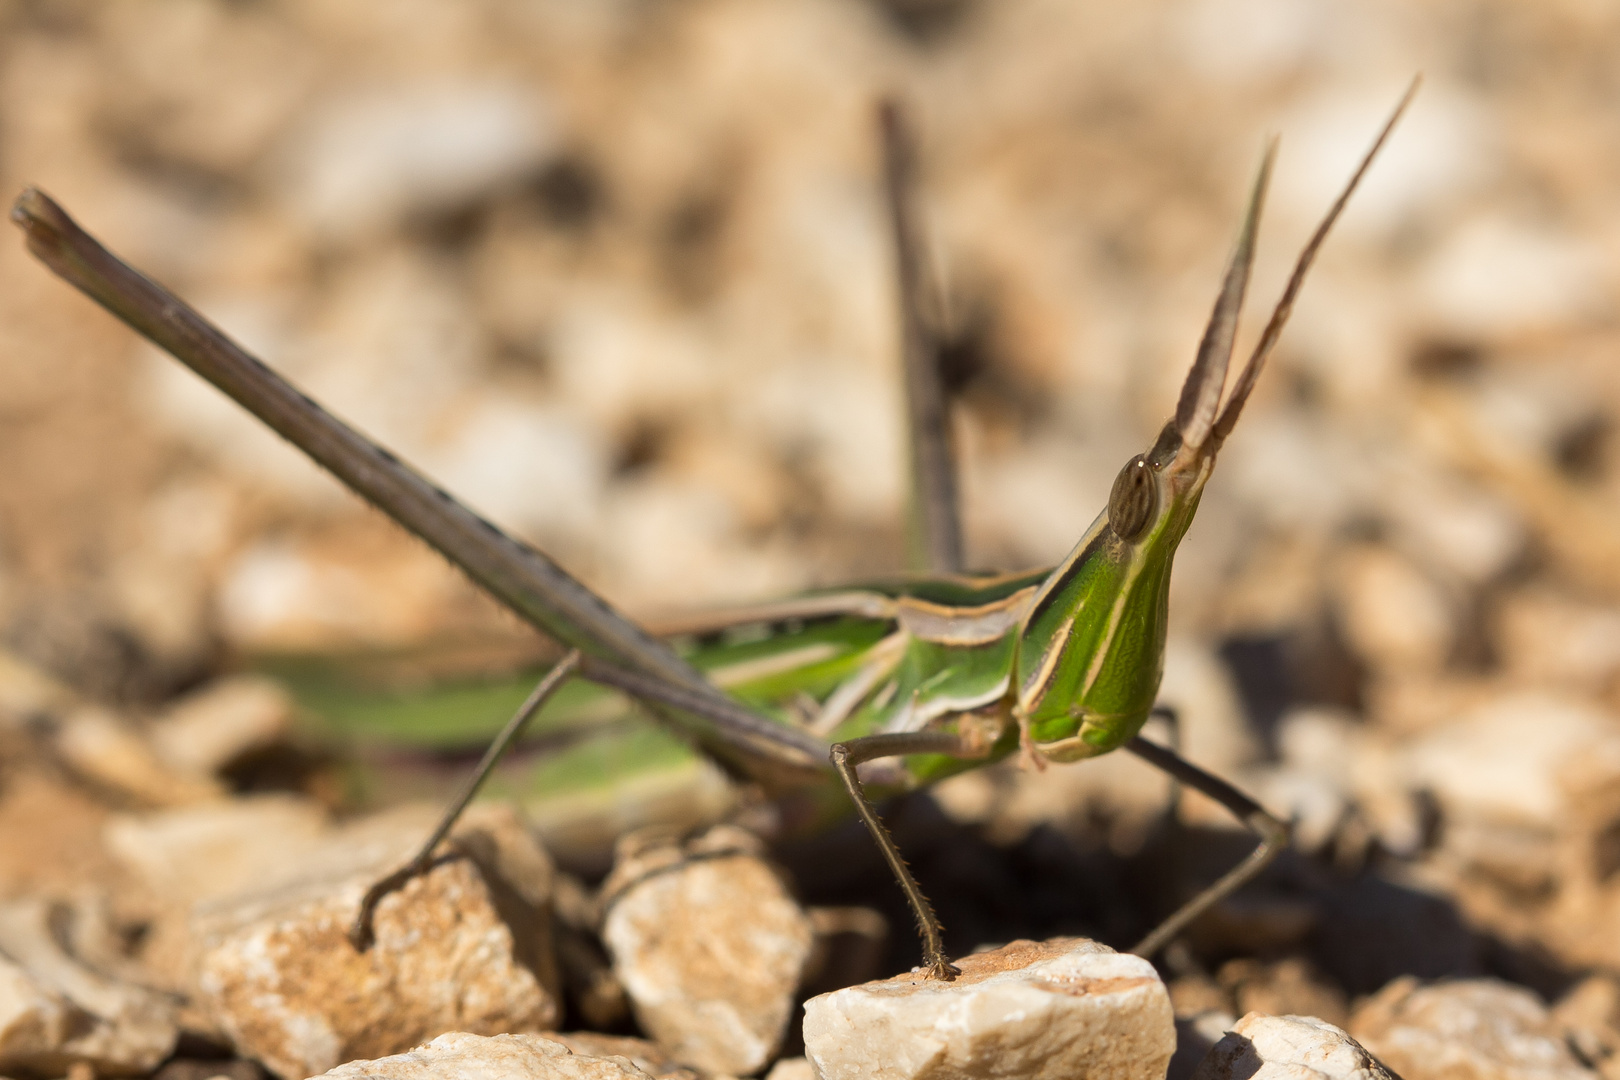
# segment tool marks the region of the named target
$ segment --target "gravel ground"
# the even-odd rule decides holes
[[[1283,139],[1250,304],[1270,304],[1298,248],[1414,72],[1425,78],[1416,103],[1334,236],[1214,477],[1177,563],[1164,695],[1187,716],[1189,756],[1235,777],[1297,823],[1299,849],[1260,887],[1207,920],[1161,964],[1178,1015],[1303,1012],[1339,1024],[1398,977],[1496,976],[1602,1018],[1567,1037],[1592,1068],[1615,1051],[1620,987],[1620,363],[1620,108],[1613,71],[1620,13],[1599,2],[1172,0],[1133,5],[1022,0],[716,0],[303,2],[0,0],[0,190],[38,184],[121,254],[174,288],[317,397],[637,615],[700,607],[898,571],[903,493],[896,305],[880,186],[875,102],[902,100],[918,134],[922,210],[954,389],[971,563],[1005,570],[1056,562],[1102,506],[1115,473],[1163,424],[1194,349],[1266,134]],[[234,782],[161,748],[176,698],[273,654],[409,653],[433,676],[508,669],[534,656],[531,636],[445,565],[39,267],[12,237],[0,258],[0,899],[125,892],[128,872],[100,839],[108,814],[217,797]],[[898,831],[951,931],[953,949],[1080,932],[1119,945],[1242,851],[1242,836],[1191,798],[1170,825],[1164,787],[1130,763],[1099,762],[1033,775],[997,768],[896,808]],[[893,972],[915,957],[875,855],[849,830],[776,850],[807,903],[886,911],[890,942],[816,990]],[[139,902],[114,917],[131,963],[148,946]],[[353,810],[321,774],[289,784]],[[123,736],[160,752],[129,767]]]

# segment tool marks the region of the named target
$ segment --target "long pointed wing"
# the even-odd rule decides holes
[[[1256,235],[1277,147],[1273,138],[1267,145],[1251,194],[1238,240],[1230,257],[1222,287],[1199,347],[1195,361],[1183,385],[1175,417],[1176,426],[1185,444],[1195,447],[1203,446],[1215,422],[1253,261]]]
[[[43,193],[30,188],[17,199],[11,217],[26,233],[30,250],[55,272],[226,393],[351,488],[444,555],[511,610],[552,637],[586,653],[582,669],[586,676],[679,711],[662,713],[710,750],[717,750],[746,772],[750,760],[763,754],[800,768],[821,766],[820,747],[749,712],[714,687],[664,643],[629,620],[542,553],[502,532],[379,446],[353,430],[234,343],[187,304],[110,253]]]

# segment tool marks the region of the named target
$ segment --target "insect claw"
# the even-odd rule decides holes
[[[1021,715],[1019,719],[1020,739],[1020,767],[1025,771],[1044,772],[1048,764],[1046,759],[1039,751],[1029,729],[1027,717]]]

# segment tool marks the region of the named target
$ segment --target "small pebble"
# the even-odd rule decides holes
[[[1458,628],[1450,600],[1434,581],[1408,559],[1382,546],[1362,545],[1343,552],[1337,568],[1336,593],[1349,646],[1364,662],[1379,670],[1432,672],[1440,667],[1451,653]]]
[[[1193,1075],[1193,1080],[1383,1080],[1399,1080],[1344,1030],[1318,1018],[1305,1016],[1275,1016],[1250,1011],[1210,1051]]]
[[[761,857],[762,845],[752,834],[731,826],[718,826],[690,843],[638,842],[634,836],[621,845],[619,859],[603,887],[605,902],[602,936],[640,1024],[674,1059],[709,1072],[745,1075],[758,1071],[775,1055],[792,1012],[793,998],[812,950],[813,932],[810,920],[788,892],[773,867]]]
[[[58,912],[46,900],[16,900],[0,905],[0,1071],[57,1075],[77,1067],[110,1074],[146,1073],[170,1055],[178,1034],[174,1001],[143,986],[127,984],[91,969],[67,952],[57,939]]]
[[[1405,1080],[1590,1080],[1596,1075],[1577,1060],[1545,1005],[1529,990],[1490,978],[1425,984],[1405,976],[1389,984],[1356,1010],[1348,1026],[1356,1038]]]

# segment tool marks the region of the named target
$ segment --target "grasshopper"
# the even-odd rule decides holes
[[[887,187],[901,278],[903,348],[912,434],[914,561],[930,572],[901,582],[824,591],[705,618],[678,628],[690,634],[751,625],[768,630],[767,664],[722,690],[666,640],[626,618],[541,552],[501,531],[276,375],[173,294],[118,259],[37,189],[24,191],[11,211],[32,252],[51,269],[215,385],[465,572],[473,581],[566,650],[503,730],[417,859],[370,890],[351,935],[360,949],[370,941],[370,913],[381,896],[427,866],[435,849],[503,750],[564,681],[577,678],[622,691],[733,772],[816,807],[823,817],[853,806],[878,845],[916,916],[927,972],[947,981],[957,973],[945,955],[939,921],[874,809],[873,801],[1020,753],[1030,765],[1073,762],[1123,748],[1219,802],[1260,837],[1249,857],[1179,908],[1133,950],[1150,957],[1201,913],[1257,875],[1286,846],[1288,826],[1234,787],[1138,734],[1155,707],[1163,666],[1172,562],[1215,463],[1288,319],[1309,265],[1417,88],[1415,80],[1302,250],[1265,328],[1228,394],[1227,375],[1277,143],[1267,145],[1213,310],[1171,419],[1149,449],[1124,464],[1096,521],[1056,568],[1004,575],[965,574],[943,394],[918,312],[918,262],[907,205],[908,161],[897,115],[887,112]]]

